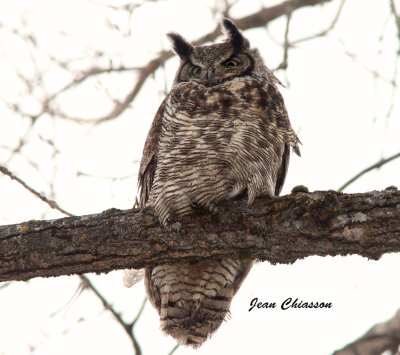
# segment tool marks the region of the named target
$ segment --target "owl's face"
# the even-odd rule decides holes
[[[207,86],[214,85],[234,78],[240,76],[250,75],[254,70],[255,66],[255,50],[250,50],[248,41],[230,20],[225,19],[222,23],[223,27],[228,38],[225,42],[206,46],[194,46],[180,35],[176,33],[170,33],[168,36],[172,43],[175,51],[181,59],[181,63],[175,78],[174,85],[178,83],[185,82],[194,81]]]
[[[177,77],[177,82],[185,82],[193,80],[205,85],[213,85],[233,78],[239,76],[246,75],[246,73],[250,73],[254,65],[252,57],[243,49],[237,53],[230,43],[222,43],[208,46],[194,47],[189,56],[183,59]]]

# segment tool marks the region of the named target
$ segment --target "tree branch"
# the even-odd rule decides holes
[[[291,41],[291,45],[295,45],[299,43],[311,40],[317,38],[325,36],[331,31],[333,30],[337,23],[342,12],[343,7],[346,0],[342,0],[339,6],[335,16],[333,20],[327,28],[315,34],[305,37],[296,40],[292,42]]]
[[[20,184],[26,189],[43,201],[48,204],[51,208],[56,209],[65,214],[70,216],[74,215],[70,213],[63,209],[58,205],[56,201],[48,199],[47,197],[40,193],[35,190],[25,183],[23,180],[16,176],[11,172],[4,166],[0,165],[0,172],[8,176],[13,180],[17,181]]]
[[[249,208],[245,201],[229,201],[219,206],[218,212],[214,215],[198,212],[195,216],[186,218],[165,229],[161,227],[149,209],[133,209],[124,211],[111,209],[99,214],[46,221],[33,221],[0,227],[0,281],[15,280],[26,280],[33,277],[55,276],[91,272],[104,272],[124,268],[141,268],[147,265],[166,263],[195,261],[210,258],[247,258],[265,260],[275,263],[292,263],[298,259],[313,255],[340,255],[357,254],[378,260],[384,253],[400,252],[400,192],[393,186],[381,192],[376,191],[360,194],[345,194],[332,191],[307,193],[301,192],[271,199],[259,198]]]
[[[343,191],[343,190],[355,181],[365,174],[372,170],[381,168],[384,165],[400,157],[400,152],[399,152],[387,158],[381,158],[379,161],[364,169],[349,180],[338,189],[339,192]]]
[[[137,80],[130,92],[126,94],[125,98],[121,101],[116,103],[109,113],[95,119],[87,119],[79,117],[71,117],[60,111],[50,112],[63,118],[79,122],[84,122],[101,123],[113,119],[118,116],[128,108],[135,98],[148,78],[169,59],[174,55],[172,51],[162,51],[157,58],[152,60],[146,65],[137,69]],[[303,7],[321,5],[333,0],[287,0],[279,4],[259,10],[259,11],[244,17],[234,19],[235,23],[241,30],[245,30],[264,26],[270,22],[282,16],[286,15],[289,7],[292,12]],[[219,23],[214,30],[198,39],[192,42],[195,45],[200,45],[217,39],[221,34]],[[70,85],[75,85],[73,81]]]
[[[391,354],[398,354],[400,343],[400,311],[398,311],[393,318],[385,322],[378,324],[373,327],[365,334],[354,342],[348,345],[342,349],[335,352],[333,355],[356,355],[360,354],[369,355],[379,355],[390,351]]]
[[[142,313],[147,298],[145,298],[140,309],[138,314],[133,322],[129,324],[124,321],[121,316],[108,301],[96,288],[88,277],[84,275],[80,276],[85,288],[89,288],[101,301],[105,309],[110,311],[113,315],[117,322],[122,326],[132,343],[133,347],[135,351],[135,355],[141,355],[142,353],[140,346],[133,332],[133,327],[136,322],[140,317]]]

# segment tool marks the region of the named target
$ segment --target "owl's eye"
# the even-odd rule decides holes
[[[192,70],[192,75],[196,75],[200,74],[201,70],[201,68],[197,66],[194,66]]]
[[[228,67],[235,67],[239,65],[240,64],[239,61],[235,60],[229,60],[223,64],[225,65],[223,66]]]

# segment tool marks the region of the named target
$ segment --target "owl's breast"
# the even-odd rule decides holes
[[[255,114],[262,115],[267,107],[269,102],[267,89],[256,79],[249,77],[239,77],[213,86],[207,86],[194,82],[189,82],[181,83],[175,86],[171,93],[171,103],[176,111],[187,114],[194,118],[203,116],[210,118],[217,114],[220,119],[227,118],[241,118],[246,111]]]
[[[250,203],[256,196],[264,194],[272,195],[275,187],[276,177],[283,151],[284,143],[280,134],[276,132],[273,114],[266,120],[266,115],[269,105],[268,91],[256,80],[251,78],[237,78],[218,85],[209,87],[192,82],[182,83],[175,86],[166,101],[158,147],[158,162],[152,191],[155,201],[155,210],[163,222],[174,214],[180,216],[190,213],[192,206],[197,205],[212,210],[217,202],[247,191]]]

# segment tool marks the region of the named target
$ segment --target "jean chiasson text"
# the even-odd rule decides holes
[[[295,309],[311,309],[328,308],[332,308],[333,306],[332,302],[310,301],[304,301],[297,298],[294,299],[290,297],[280,303],[280,307],[282,310]],[[250,305],[249,312],[254,309],[271,308],[277,308],[277,302],[267,302],[261,301],[257,298],[251,299]]]

